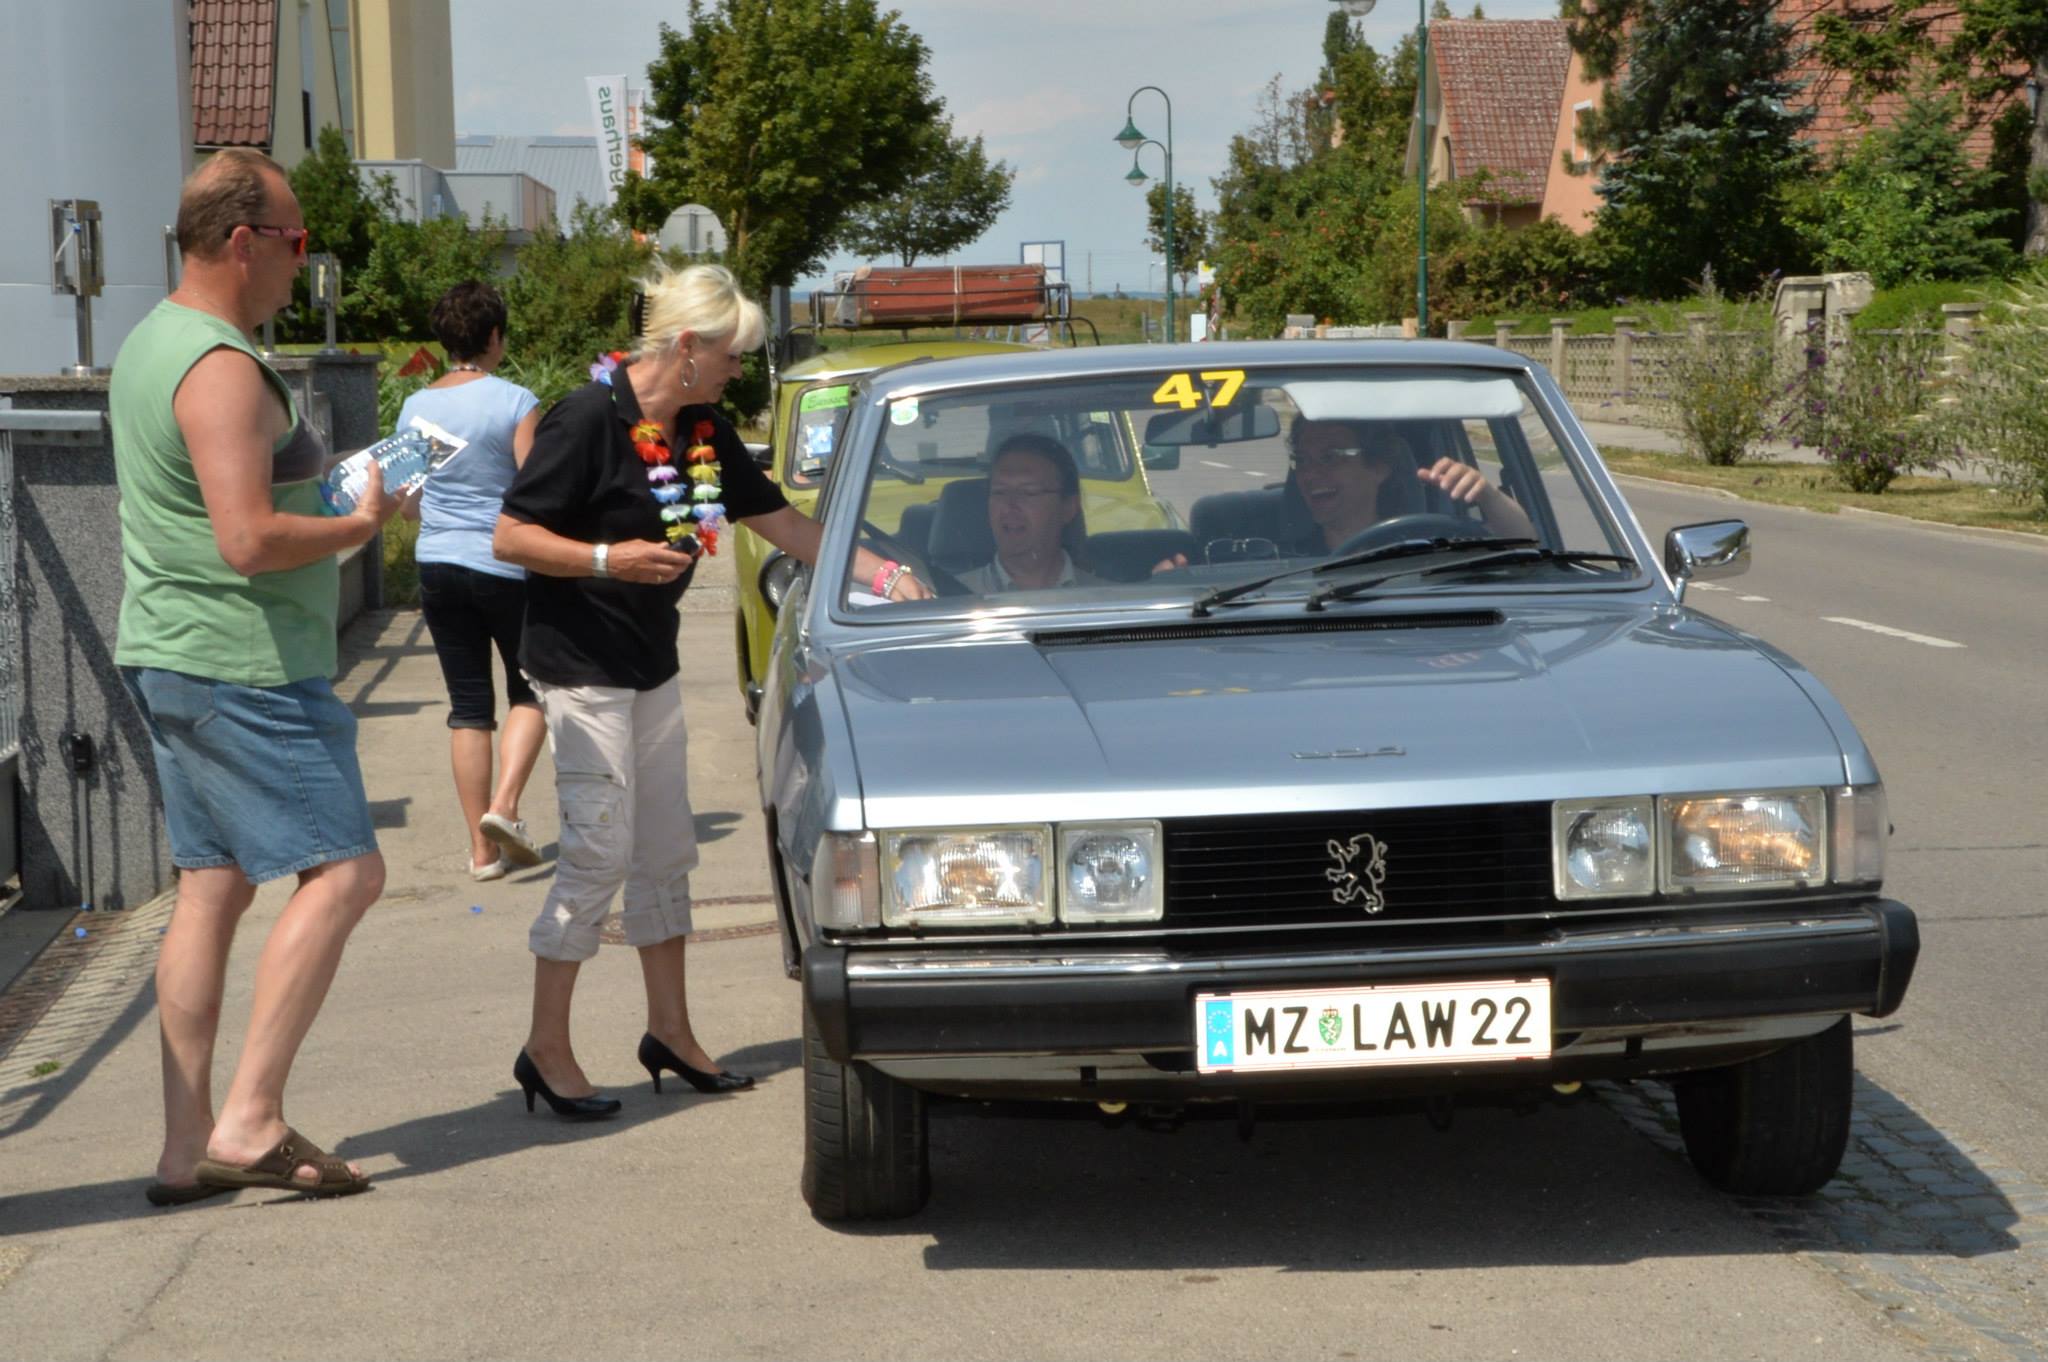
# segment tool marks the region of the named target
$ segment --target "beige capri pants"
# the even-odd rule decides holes
[[[678,678],[650,690],[534,683],[555,761],[560,817],[560,851],[555,879],[528,936],[531,951],[545,960],[583,961],[597,953],[601,924],[615,894],[624,886],[622,917],[626,944],[640,948],[685,935],[692,925],[688,875],[700,861],[687,789],[687,738]]]

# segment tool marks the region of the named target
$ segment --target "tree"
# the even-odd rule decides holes
[[[1878,288],[1912,281],[1978,277],[2003,273],[2012,264],[2012,250],[2001,228],[2011,209],[1982,206],[1992,173],[1974,165],[1966,154],[1958,94],[1923,87],[1911,96],[1898,123],[1867,135],[1813,196],[1808,233],[1815,259],[1826,269],[1867,271]]]
[[[652,248],[622,231],[612,210],[578,203],[567,236],[550,230],[539,233],[518,251],[514,273],[501,285],[507,307],[507,345],[514,358],[528,364],[552,358],[572,360],[578,373],[599,352],[631,343],[630,311],[638,280],[651,268]]]
[[[366,262],[352,278],[345,276],[346,304],[357,325],[376,337],[426,340],[432,332],[428,320],[434,303],[452,286],[469,279],[489,280],[496,274],[504,238],[503,224],[488,217],[480,228],[472,228],[462,216],[434,218],[422,222],[392,221],[381,224]]]
[[[750,291],[790,282],[821,264],[857,207],[900,191],[916,170],[921,139],[941,113],[926,70],[927,48],[893,13],[881,14],[872,0],[690,0],[686,30],[660,27],[660,55],[648,68],[649,130],[640,140],[657,167],[651,180],[629,175],[621,189],[620,210],[628,224],[653,232],[677,206],[694,200],[712,208],[728,232],[727,261]]]
[[[288,173],[310,237],[310,249],[336,255],[345,281],[368,262],[377,231],[397,214],[397,194],[389,176],[377,175],[374,186],[365,184],[356,167],[345,137],[330,124],[321,128],[314,151]],[[308,276],[303,272],[295,284],[293,305],[279,320],[279,335],[288,341],[324,338],[324,320],[311,308]]]
[[[1191,191],[1185,185],[1175,185],[1175,211],[1173,221],[1174,272],[1180,279],[1180,294],[1188,293],[1188,280],[1195,274],[1197,264],[1207,259],[1210,216],[1197,208]],[[1148,230],[1146,244],[1151,251],[1163,252],[1165,248],[1165,186],[1163,181],[1154,183],[1147,191]]]
[[[949,121],[930,125],[919,136],[910,179],[898,192],[859,207],[849,218],[843,244],[856,253],[871,256],[896,255],[907,268],[920,258],[948,254],[978,240],[1008,206],[1015,172],[1005,161],[989,162],[979,135],[971,139],[954,134]]]
[[[1414,213],[1413,199],[1399,200],[1407,135],[1415,97],[1416,50],[1412,33],[1388,56],[1379,55],[1341,14],[1326,18],[1323,68],[1310,91],[1287,92],[1275,77],[1259,100],[1252,129],[1231,139],[1225,172],[1212,181],[1219,204],[1209,223],[1210,254],[1227,311],[1254,332],[1276,333],[1288,312],[1377,321],[1381,314],[1371,309],[1374,241],[1395,212]],[[1405,260],[1414,260],[1412,234]]]
[[[1814,24],[1818,54],[1823,62],[1850,75],[1857,93],[1900,90],[1913,84],[1915,71],[1927,70],[1960,93],[1973,122],[2006,106],[2031,83],[2048,88],[2048,7],[2039,0],[1945,0],[1941,3],[1892,3],[1870,0],[1847,12],[1818,14]],[[2024,250],[2031,256],[2048,255],[2048,98],[2035,99],[2022,199],[2025,203]]]
[[[1594,150],[1612,153],[1601,173],[1598,229],[1610,238],[1618,286],[1635,293],[1671,294],[1709,268],[1728,287],[1744,289],[1786,263],[1797,242],[1783,214],[1785,192],[1809,175],[1813,157],[1799,137],[1813,116],[1791,75],[1791,31],[1762,0],[1561,0],[1571,39],[1591,79],[1614,78],[1584,134]]]

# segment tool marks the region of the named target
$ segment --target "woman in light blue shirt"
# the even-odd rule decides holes
[[[401,430],[416,415],[469,442],[465,448],[428,477],[417,511],[420,528],[416,550],[423,613],[442,668],[450,699],[451,756],[456,788],[470,836],[470,875],[478,881],[501,878],[509,867],[539,864],[540,852],[519,813],[519,802],[546,733],[541,710],[518,664],[525,592],[524,569],[495,559],[490,545],[505,490],[530,449],[541,411],[532,392],[492,375],[505,355],[506,306],[495,288],[470,280],[452,287],[434,306],[429,323],[450,360],[445,375],[406,399],[397,422]],[[494,783],[491,734],[497,727],[491,656],[495,648],[504,668],[507,712]]]

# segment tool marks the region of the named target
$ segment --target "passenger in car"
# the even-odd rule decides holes
[[[1075,551],[1083,540],[1079,472],[1072,454],[1056,440],[1042,434],[1023,432],[1005,437],[994,450],[988,489],[988,520],[996,551],[988,564],[961,574],[960,581],[977,595],[1093,584],[1100,580],[1077,564]]]
[[[1534,537],[1534,529],[1526,513],[1473,467],[1447,456],[1419,469],[1406,439],[1371,422],[1297,419],[1289,434],[1294,480],[1316,530],[1293,548],[1300,553],[1331,553],[1368,527],[1414,509],[1411,495],[1401,482],[1411,469],[1419,484],[1437,487],[1453,502],[1473,506],[1487,531],[1501,536]]]

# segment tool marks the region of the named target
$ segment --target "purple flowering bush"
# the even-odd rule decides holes
[[[1795,444],[1810,444],[1823,456],[1847,491],[1880,494],[1902,473],[1931,468],[1953,453],[1953,435],[1932,415],[1942,349],[1937,333],[1910,331],[1897,333],[1863,333],[1807,348],[1807,363],[1788,390],[1780,422],[1795,430]]]

